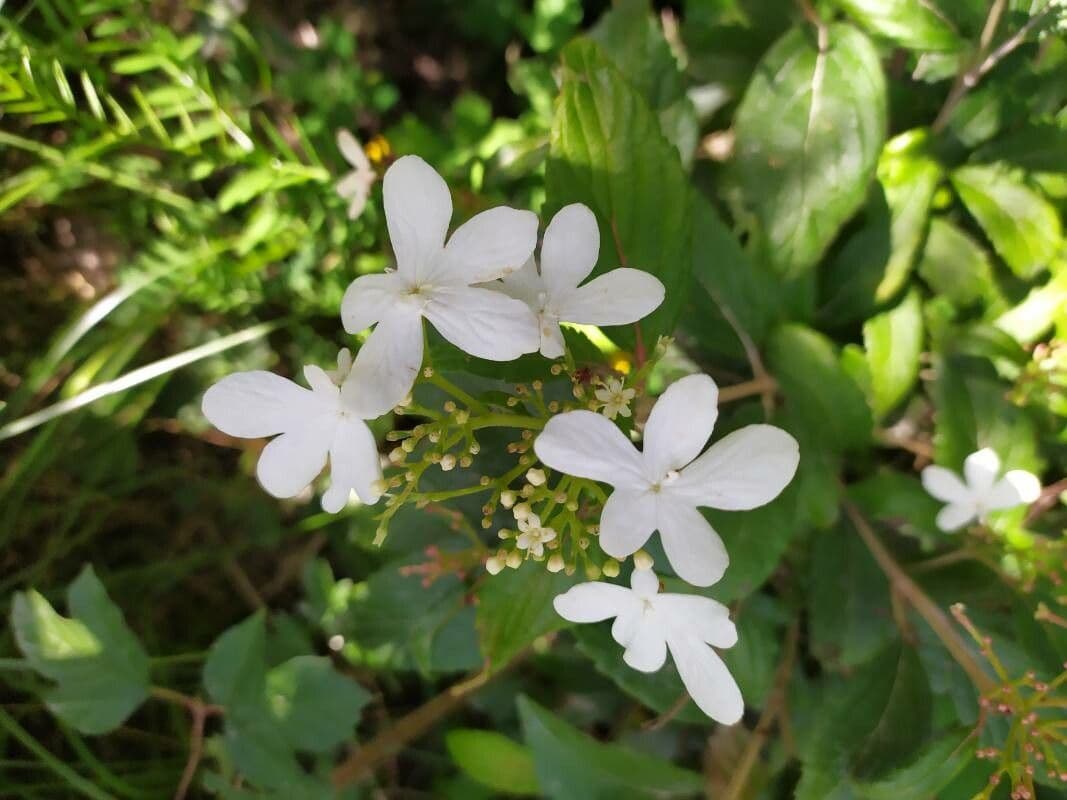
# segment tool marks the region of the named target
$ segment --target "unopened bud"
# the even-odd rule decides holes
[[[506,565],[513,569],[517,569],[522,563],[522,555],[517,551],[511,551],[506,558]]]
[[[514,407],[518,405],[519,400],[515,397],[508,397],[505,404],[509,407]]]
[[[505,560],[498,555],[494,555],[487,559],[485,565],[487,572],[491,575],[497,575],[505,568]]]
[[[509,509],[515,504],[516,498],[515,493],[510,490],[505,490],[500,495],[500,503],[504,508]]]
[[[594,564],[589,564],[585,570],[586,577],[590,580],[597,580],[601,575],[601,569]]]
[[[397,447],[390,451],[388,455],[388,459],[392,464],[397,465],[401,464],[404,460],[406,454],[402,447]]]
[[[466,410],[458,410],[455,415],[455,420],[458,425],[465,425],[469,420],[469,412]]]
[[[620,566],[619,562],[613,559],[609,559],[603,564],[602,569],[603,574],[605,577],[612,578],[617,577],[620,573]]]
[[[557,553],[550,556],[547,562],[546,566],[549,572],[553,573],[557,573],[563,570],[565,563],[563,557]]]
[[[536,487],[544,485],[546,481],[546,476],[544,470],[532,468],[526,472],[526,479],[531,484]]]
[[[514,506],[513,510],[513,514],[516,520],[524,520],[532,514],[532,509],[528,503],[522,502]]]
[[[434,374],[434,371],[432,367],[425,367],[422,372],[424,378],[432,378]]]
[[[645,550],[638,550],[633,556],[635,568],[645,570],[652,569],[654,562],[651,556]]]
[[[471,466],[474,460],[468,455],[463,455],[459,461],[459,465],[463,468],[467,468]]]
[[[450,414],[456,411],[457,407],[454,401],[448,400],[443,404],[443,408],[445,412]]]
[[[434,430],[429,433],[428,437],[429,441],[433,443],[437,443],[440,441],[441,435],[440,431]]]
[[[412,453],[416,447],[416,443],[414,439],[409,438],[403,441],[400,446],[402,450],[406,453]]]
[[[562,373],[563,369],[562,365],[558,364],[554,364],[550,367],[550,371],[552,375],[559,375]]]
[[[456,465],[457,461],[456,457],[452,453],[448,453],[441,458],[440,467],[443,471],[451,471]]]
[[[383,479],[377,479],[371,483],[371,487],[372,491],[378,494],[384,493],[388,488],[388,482]]]
[[[536,391],[541,391],[543,384],[541,380],[534,380],[531,384],[532,388]]]
[[[571,512],[575,512],[578,510],[579,506],[578,502],[575,500],[571,500],[566,503],[566,509]]]
[[[480,446],[478,442],[472,441],[468,448],[468,452],[472,455],[476,455],[480,453]]]

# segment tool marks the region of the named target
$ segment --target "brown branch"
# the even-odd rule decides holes
[[[875,560],[899,595],[910,604],[931,628],[954,659],[966,673],[981,694],[987,694],[995,688],[994,682],[976,661],[947,615],[900,566],[881,542],[874,531],[854,504],[845,499],[844,507],[856,530],[867,546]]]
[[[798,626],[795,621],[790,627],[787,636],[784,653],[776,669],[772,686],[766,705],[746,746],[739,763],[721,800],[742,800],[751,773],[776,721],[780,717],[785,718],[788,682],[792,674],[798,643]]]
[[[668,710],[656,717],[642,724],[642,730],[651,731],[659,730],[674,719],[686,706],[690,699],[689,693],[683,691],[676,701],[672,705]]]
[[[1067,477],[1047,486],[1043,488],[1039,497],[1031,506],[1025,518],[1025,524],[1031,524],[1043,514],[1055,506],[1058,502],[1061,494],[1067,491]]]
[[[189,711],[192,719],[191,724],[188,757],[177,787],[173,796],[174,800],[184,800],[191,786],[203,754],[203,744],[207,717],[224,714],[223,706],[204,703],[200,698],[183,694],[164,687],[151,687],[150,692],[151,696],[166,702],[183,706]]]
[[[335,768],[332,775],[333,785],[337,788],[348,786],[369,775],[379,763],[395,754],[412,741],[423,735],[435,724],[464,703],[468,697],[521,659],[521,655],[501,669],[492,672],[487,668],[454,685],[398,720],[364,745],[352,751],[343,763]]]
[[[777,388],[777,382],[771,375],[765,374],[752,380],[719,388],[718,403],[731,402],[756,395],[765,396],[769,393],[773,394]]]

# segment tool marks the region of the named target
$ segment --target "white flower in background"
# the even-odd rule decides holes
[[[962,481],[957,474],[941,466],[931,465],[924,468],[921,474],[923,486],[930,495],[947,504],[936,517],[936,524],[942,530],[948,532],[956,531],[974,520],[982,520],[989,511],[1003,510],[1035,501],[1041,493],[1041,484],[1036,476],[1024,470],[1011,470],[998,480],[1001,469],[1000,459],[992,449],[984,448],[965,458]]]
[[[336,141],[339,150],[347,162],[352,166],[353,170],[345,174],[337,183],[336,190],[339,195],[349,202],[348,218],[354,220],[361,215],[366,205],[372,184],[377,180],[377,175],[361,145],[348,130],[342,129],[337,132]]]
[[[253,438],[276,436],[262,451],[257,467],[257,477],[265,489],[276,498],[295,497],[308,486],[330,461],[331,484],[322,498],[322,508],[334,514],[346,505],[353,490],[365,504],[375,504],[379,498],[382,475],[379,455],[374,437],[360,413],[350,405],[337,384],[320,367],[309,365],[304,368],[304,375],[311,389],[306,389],[290,380],[266,371],[239,372],[223,378],[206,392],[202,402],[204,416],[221,431],[234,437]]]
[[[600,407],[600,412],[608,419],[613,421],[618,415],[627,418],[631,416],[629,405],[636,395],[636,391],[631,388],[626,389],[619,378],[609,377],[602,382],[601,387],[594,391],[594,395]]]
[[[557,534],[553,528],[542,527],[540,519],[537,515],[532,513],[517,521],[520,533],[516,540],[516,545],[519,549],[528,550],[531,555],[538,558],[542,556],[544,551],[544,545],[554,540]]]
[[[355,402],[366,411],[382,415],[405,397],[415,381],[423,359],[423,318],[427,319],[443,337],[472,356],[507,362],[538,348],[537,320],[525,304],[498,292],[473,285],[496,279],[524,264],[536,246],[537,218],[533,213],[500,206],[478,214],[456,230],[446,244],[445,239],[452,212],[452,201],[446,182],[417,155],[399,158],[385,174],[383,192],[386,220],[397,263],[397,271],[362,276],[351,283],[343,298],[341,312],[345,330],[354,334],[376,323],[374,331],[357,353],[350,380],[343,391],[355,391],[363,395]]]
[[[615,618],[611,636],[625,648],[623,657],[626,665],[643,672],[655,672],[664,665],[668,648],[682,681],[697,706],[711,718],[723,724],[734,724],[742,718],[744,705],[740,690],[724,663],[712,647],[729,648],[737,642],[737,632],[726,607],[715,600],[697,595],[659,593],[659,581],[651,570],[633,569],[630,589],[604,582],[583,582],[555,598],[554,607],[561,616],[571,622],[588,623]]]
[[[562,473],[603,482],[615,488],[604,507],[600,522],[600,547],[610,556],[622,559],[639,550],[657,529],[668,559],[677,575],[693,585],[708,586],[719,580],[730,562],[721,539],[696,507],[703,506],[727,510],[746,510],[764,505],[776,497],[792,479],[799,462],[798,442],[784,430],[765,424],[752,424],[729,434],[700,456],[716,422],[718,389],[707,375],[691,375],[674,382],[657,401],[644,428],[644,450],[639,452],[614,423],[591,411],[570,411],[551,418],[533,445],[538,458],[547,466]]]
[[[494,288],[526,303],[538,317],[540,332],[540,352],[544,357],[557,358],[564,354],[564,341],[559,322],[595,325],[618,325],[637,322],[661,305],[665,295],[663,284],[651,274],[637,269],[621,268],[605,273],[583,286],[578,286],[593,270],[599,255],[600,237],[596,217],[583,204],[572,204],[561,209],[552,219],[545,232],[541,250],[540,269],[532,257],[520,269],[504,277]]]

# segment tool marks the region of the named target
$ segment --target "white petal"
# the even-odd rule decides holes
[[[380,459],[373,434],[362,420],[349,416],[338,425],[334,433],[329,452],[331,476],[329,488],[322,498],[322,508],[330,513],[336,513],[346,506],[351,491],[355,491],[362,503],[369,505],[376,504],[381,492],[373,485],[382,478]]]
[[[655,607],[663,620],[666,628],[679,634],[692,634],[705,643],[724,648],[732,647],[737,642],[737,632],[736,627],[729,617],[729,609],[724,605],[710,598],[699,595],[668,593],[657,596],[654,601]]]
[[[995,483],[983,500],[983,506],[989,510],[1005,509],[1034,502],[1041,495],[1041,484],[1038,478],[1030,472],[1022,470],[1011,470],[1004,477]]]
[[[730,510],[749,510],[766,504],[778,496],[794,477],[799,461],[799,448],[795,438],[779,428],[763,424],[753,424],[733,432],[714,444],[710,449],[682,470],[678,479],[663,490],[672,496],[681,496],[694,505]]]
[[[600,581],[578,584],[554,599],[553,606],[558,614],[569,621],[577,623],[597,622],[639,609],[641,603],[629,589]]]
[[[305,365],[303,372],[306,380],[313,391],[332,406],[337,406],[339,390],[324,369],[316,365]]]
[[[732,725],[740,720],[744,712],[744,702],[739,688],[723,661],[712,649],[695,637],[673,636],[667,641],[671,654],[683,683],[697,706],[712,719],[723,724]]]
[[[938,528],[946,532],[952,532],[961,528],[976,518],[978,514],[978,510],[974,504],[969,502],[951,503],[945,506],[938,514],[935,521]]]
[[[537,351],[540,340],[536,317],[526,304],[496,291],[472,287],[441,287],[434,290],[423,312],[426,317],[443,336],[462,350],[474,356],[496,361],[511,361],[524,354]]]
[[[655,482],[661,480],[668,471],[681,469],[698,455],[711,435],[717,416],[718,389],[713,380],[708,375],[689,375],[675,382],[659,397],[650,414],[644,430],[644,460],[648,477]]]
[[[406,277],[417,280],[425,273],[431,263],[438,258],[443,247],[452,211],[452,201],[447,184],[433,168],[418,156],[410,155],[397,159],[385,174],[383,182],[383,201],[390,238],[397,261],[398,271]]]
[[[607,326],[633,323],[647,316],[663,302],[665,291],[663,284],[653,275],[637,269],[619,268],[602,275],[556,300],[556,310],[562,320],[576,323]]]
[[[531,256],[521,268],[504,276],[498,281],[482,284],[480,288],[494,289],[525,303],[536,313],[540,311],[547,293],[545,286],[538,272],[535,260]]]
[[[339,150],[347,162],[360,171],[372,171],[370,162],[365,152],[351,132],[346,129],[339,129],[336,135],[336,140]]]
[[[561,358],[565,353],[565,340],[559,323],[552,318],[542,315],[537,320],[540,328],[540,352],[542,356],[551,359]]]
[[[634,553],[646,543],[656,527],[656,497],[650,493],[625,489],[618,489],[609,496],[601,514],[599,541],[604,552],[615,558],[622,559]]]
[[[336,417],[320,417],[272,440],[263,450],[257,465],[257,477],[264,488],[275,497],[284,498],[293,497],[305,489],[325,467],[332,434],[337,423]]]
[[[234,373],[224,378],[208,389],[202,400],[202,410],[205,416],[214,426],[228,435],[246,438],[256,438],[275,435],[302,426],[309,418],[328,411],[323,399],[292,381],[269,372],[259,370]]]
[[[635,670],[648,673],[658,671],[666,661],[667,650],[665,636],[660,622],[655,613],[644,613],[636,624],[623,656],[625,663]]]
[[[352,369],[342,385],[343,403],[362,419],[373,419],[386,413],[398,404],[410,391],[421,367],[423,355],[423,334],[421,316],[412,309],[399,307],[381,320],[356,355]]]
[[[573,290],[589,275],[595,266],[599,255],[600,235],[596,218],[589,208],[582,204],[572,204],[562,208],[554,215],[545,232],[541,252],[541,269],[546,286],[554,293],[564,290]]]
[[[944,502],[952,503],[971,502],[971,491],[961,480],[957,474],[943,467],[936,465],[929,465],[922,470],[921,479],[924,489],[933,497]]]
[[[722,541],[710,524],[695,508],[661,498],[658,504],[658,527],[665,552],[669,562],[678,576],[694,586],[710,586],[721,578],[729,563],[729,558]]]
[[[494,280],[519,269],[530,259],[536,245],[538,221],[536,215],[531,212],[500,206],[477,214],[457,229],[452,235],[440,256],[429,267],[424,279],[430,284],[464,286]]]
[[[616,642],[625,648],[632,640],[647,610],[641,603],[634,603],[632,607],[619,614],[615,619],[611,629],[611,635]]]
[[[659,579],[655,573],[650,569],[641,569],[635,568],[631,574],[631,589],[641,597],[651,597],[656,596],[659,591]]]
[[[352,335],[371,326],[390,313],[395,306],[406,286],[406,282],[397,272],[364,275],[353,280],[346,290],[341,303],[341,317],[345,330]]]
[[[1001,463],[997,453],[988,447],[968,455],[964,462],[964,475],[968,486],[975,496],[981,496],[991,489],[1000,471]]]
[[[584,410],[561,413],[551,418],[534,442],[535,453],[546,466],[569,475],[600,481],[620,488],[647,489],[647,481],[643,475],[640,455],[619,428],[599,414]]]

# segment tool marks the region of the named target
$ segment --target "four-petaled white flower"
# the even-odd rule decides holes
[[[594,395],[600,407],[600,412],[611,421],[620,415],[625,418],[631,417],[629,404],[637,394],[633,388],[624,388],[621,379],[609,377],[602,382],[602,386],[594,391]]]
[[[373,418],[351,402],[354,392],[345,393],[319,366],[309,365],[304,367],[304,375],[311,389],[306,389],[290,380],[266,371],[246,371],[229,375],[212,386],[204,395],[202,409],[205,417],[221,431],[234,437],[253,438],[276,436],[262,451],[257,466],[257,477],[265,489],[276,498],[295,497],[308,486],[330,461],[330,486],[321,499],[323,509],[334,514],[346,505],[353,490],[365,504],[375,504],[381,495],[382,472],[375,438],[364,420]],[[339,366],[343,366],[343,357],[338,357]]]
[[[595,325],[618,325],[637,322],[661,305],[665,295],[664,285],[650,273],[638,269],[620,268],[601,275],[583,286],[578,286],[592,271],[598,261],[600,236],[596,218],[586,205],[573,204],[564,207],[553,217],[545,232],[541,250],[540,269],[532,256],[520,269],[504,277],[494,288],[527,304],[537,316],[540,333],[540,352],[544,357],[557,358],[565,353],[560,322]]]
[[[1024,470],[1011,470],[998,480],[1001,468],[1000,459],[992,449],[986,448],[972,454],[965,459],[963,470],[964,481],[955,473],[941,466],[931,465],[924,468],[921,475],[923,486],[930,495],[947,504],[936,517],[936,524],[942,530],[948,532],[956,531],[974,520],[982,520],[988,512],[1006,509],[1035,501],[1041,493],[1041,484],[1036,476]]]
[[[348,130],[342,129],[337,132],[336,139],[338,148],[345,159],[353,168],[338,181],[336,191],[341,197],[349,201],[347,216],[352,220],[357,219],[362,213],[366,205],[372,184],[377,180],[377,175],[361,145]]]
[[[474,284],[492,281],[521,266],[530,256],[536,244],[538,220],[534,213],[500,206],[477,214],[445,240],[452,213],[452,201],[446,181],[421,158],[409,155],[397,160],[384,175],[383,192],[385,216],[397,263],[397,271],[361,276],[349,286],[342,301],[342,321],[347,332],[352,333],[377,325],[357,354],[351,378],[344,389],[359,392],[382,415],[408,394],[423,362],[423,318],[428,319],[443,337],[473,356],[507,362],[538,348],[537,320],[525,303]]]
[[[603,482],[615,487],[603,509],[600,522],[600,546],[608,555],[621,559],[637,551],[658,529],[669,562],[679,577],[696,586],[708,586],[720,579],[730,561],[720,538],[698,509],[698,505],[727,510],[745,510],[764,505],[776,497],[792,479],[799,462],[798,442],[784,430],[765,424],[752,424],[727,435],[700,456],[716,422],[718,389],[707,375],[691,375],[674,382],[657,401],[644,428],[644,450],[639,452],[618,427],[599,414],[588,411],[570,411],[551,418],[533,445],[542,463],[562,473]]]
[[[590,623],[615,618],[611,631],[614,639],[625,648],[623,659],[630,667],[643,672],[655,672],[664,665],[668,648],[682,681],[697,706],[712,719],[724,724],[734,724],[742,718],[744,705],[739,688],[723,661],[711,647],[729,648],[737,642],[737,633],[725,606],[712,599],[697,595],[659,593],[659,581],[651,570],[634,569],[630,589],[604,582],[581,583],[555,598],[554,607],[563,618],[575,623]]]
[[[519,549],[528,550],[531,555],[540,558],[543,554],[545,544],[554,540],[557,534],[554,529],[542,526],[540,519],[537,515],[532,513],[517,521],[520,533],[516,540],[516,545]]]

